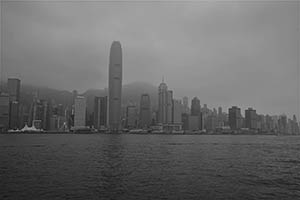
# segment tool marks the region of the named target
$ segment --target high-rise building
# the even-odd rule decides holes
[[[81,96],[77,96],[75,99],[74,110],[74,127],[76,128],[85,127],[86,125],[86,101],[85,97]]]
[[[242,126],[242,122],[241,109],[236,106],[231,106],[233,107],[229,108],[229,113],[228,111],[229,117],[228,116],[229,120],[228,118],[230,128],[233,130],[236,130],[241,128]]]
[[[135,105],[129,105],[128,107],[127,105],[126,112],[126,127],[132,129],[132,128],[136,128],[137,126],[137,121],[138,117],[137,113],[137,109]]]
[[[287,116],[283,114],[283,115],[280,116],[278,120],[278,128],[279,132],[283,134],[287,134],[288,129],[287,124]]]
[[[103,97],[95,97],[94,108],[94,127],[97,129],[103,128],[107,126],[107,96]]]
[[[201,130],[200,125],[200,116],[194,115],[189,115],[188,118],[188,130],[192,131]]]
[[[169,123],[172,121],[172,91],[168,91],[168,87],[167,87],[166,83],[162,82],[159,86],[158,103],[158,123],[164,124]]]
[[[293,115],[292,126],[292,134],[299,134],[299,127],[296,116],[297,115]]]
[[[150,98],[149,94],[143,94],[141,95],[140,106],[140,126],[141,128],[148,127],[151,125],[151,109]]]
[[[12,129],[18,129],[19,127],[19,102],[17,101],[12,101],[10,102],[9,121],[9,128]]]
[[[164,123],[168,120],[165,119],[167,118],[166,116],[167,110],[166,112],[167,92],[168,89],[166,83],[162,82],[159,86],[158,103],[158,123]]]
[[[191,102],[191,115],[194,116],[199,116],[201,111],[200,100],[196,97],[194,97]]]
[[[245,127],[251,129],[257,129],[257,117],[256,110],[255,110],[251,108],[247,108],[249,109],[245,110]]]
[[[9,95],[10,102],[9,115],[9,128],[11,129],[15,129],[19,128],[19,115],[20,97],[20,80],[16,78],[8,78],[7,87]]]
[[[183,112],[184,113],[189,114],[189,108],[188,101],[188,97],[184,96],[186,97],[183,97],[183,109],[184,107]]]
[[[5,93],[1,93],[0,91],[0,131],[4,129],[8,129],[9,123],[9,95]]]
[[[20,80],[16,78],[9,78],[8,81],[7,85],[8,91],[10,97],[10,101],[15,101],[19,102],[20,100]]]
[[[225,125],[224,122],[223,117],[224,119],[222,111],[222,107],[219,107],[218,110],[218,117],[217,115],[218,120],[217,127],[223,127]]]
[[[176,124],[182,124],[182,120],[183,106],[181,102],[181,100],[179,100],[173,99],[173,123]]]
[[[216,113],[214,112],[208,116],[207,119],[207,128],[206,126],[207,131],[214,131],[217,127],[217,122],[218,122]]]
[[[171,124],[169,123],[173,123],[173,91],[169,90],[168,89],[167,96],[167,112],[166,117],[167,115],[167,122],[165,123]]]
[[[34,125],[34,121],[39,123],[39,128],[41,128],[47,131],[50,125],[50,120],[49,105],[47,101],[46,100],[42,100],[35,98],[33,102],[32,103],[30,110],[29,122],[30,124],[28,125]]]
[[[222,107],[218,107],[218,116],[222,116]]]
[[[110,52],[109,63],[109,81],[108,102],[109,100],[108,107],[109,107],[108,112],[108,124],[110,129],[118,131],[121,127],[121,106],[122,84],[122,50],[121,45],[119,41],[114,41],[111,46]]]

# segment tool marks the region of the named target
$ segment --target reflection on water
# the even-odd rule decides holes
[[[263,199],[300,199],[300,137],[254,136],[237,136],[157,135],[103,135],[99,134],[83,135],[56,135],[0,135],[0,156],[1,160],[0,171],[1,182],[0,193],[0,199],[101,199]]]

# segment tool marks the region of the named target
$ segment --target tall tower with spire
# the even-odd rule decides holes
[[[117,131],[121,129],[121,107],[122,85],[122,50],[121,45],[119,41],[114,41],[111,46],[110,52],[109,63],[109,76],[108,97],[108,125],[109,129],[113,131]]]
[[[162,82],[159,86],[158,90],[158,122],[162,124],[172,123],[173,119],[172,118],[172,106],[173,94],[171,90],[169,90],[165,82],[164,84],[164,77],[162,77]]]

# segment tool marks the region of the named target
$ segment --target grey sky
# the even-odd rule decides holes
[[[161,81],[163,74],[169,88],[173,90],[176,98],[199,96],[201,104],[207,103],[209,107],[223,106],[227,110],[230,105],[237,105],[243,108],[254,107],[259,113],[282,114],[297,114],[298,67],[297,61],[299,40],[300,34],[297,30],[299,23],[299,2],[247,2],[204,2],[200,3],[192,2],[186,3],[182,2],[164,3],[147,2],[141,3],[126,2],[122,3],[90,2],[2,2],[2,21],[1,25],[2,37],[3,65],[4,77],[11,76],[20,77],[23,83],[47,86],[52,88],[83,91],[90,88],[103,88],[108,86],[108,63],[109,49],[112,41],[119,40],[123,48],[123,84],[138,81],[145,81],[157,86]]]

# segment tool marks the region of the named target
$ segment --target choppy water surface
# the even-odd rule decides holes
[[[178,135],[103,135],[99,134],[81,135],[0,135],[0,186],[0,199],[300,199],[300,136],[285,137],[275,136],[202,136],[192,135],[188,136]]]

